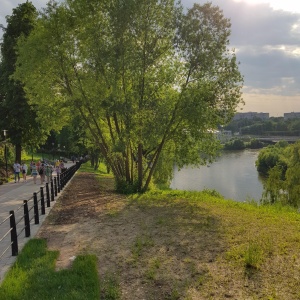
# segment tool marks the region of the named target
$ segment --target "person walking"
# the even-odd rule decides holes
[[[23,178],[23,182],[26,182],[27,176],[28,167],[27,166],[25,162],[23,162],[21,166],[22,174]]]
[[[46,163],[42,162],[39,167],[39,171],[38,171],[40,176],[41,186],[44,182],[45,178],[45,164]]]
[[[20,180],[20,176],[21,166],[17,160],[13,165],[14,173],[14,179],[15,181],[14,180],[15,184],[18,177],[18,183]]]
[[[31,170],[31,174],[33,178],[34,184],[36,184],[36,179],[38,174],[38,170],[36,165],[35,162],[33,162],[31,168],[32,168]]]
[[[30,173],[32,173],[32,166],[34,162],[33,159],[30,163]]]
[[[53,168],[51,164],[47,164],[45,168],[45,174],[47,178],[47,181],[49,184],[52,178],[52,176]]]

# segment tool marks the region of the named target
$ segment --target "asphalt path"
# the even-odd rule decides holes
[[[14,183],[15,181],[0,185],[0,256],[3,255],[0,259],[0,284],[3,279],[10,266],[15,262],[16,258],[11,255],[12,254],[10,244],[10,234],[4,235],[9,231],[10,223],[7,219],[11,210],[15,212],[16,223],[21,220],[17,225],[18,243],[19,253],[22,248],[29,239],[34,237],[43,222],[59,197],[61,193],[56,196],[53,202],[51,200],[51,206],[46,208],[46,215],[40,215],[40,220],[39,224],[34,224],[34,218],[31,222],[31,236],[26,238],[25,233],[22,229],[24,226],[24,221],[22,220],[23,212],[23,201],[26,200],[32,201],[33,193],[37,193],[40,192],[40,188],[45,186],[45,183],[40,185],[40,175],[37,176],[36,184],[34,184],[32,177],[27,175],[26,183],[21,177],[20,182]],[[74,163],[65,163],[65,167],[69,168]],[[1,254],[8,248],[4,255]],[[56,172],[53,172],[53,176],[56,176]],[[31,216],[32,212],[30,212]]]

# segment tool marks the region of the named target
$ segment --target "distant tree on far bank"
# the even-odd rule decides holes
[[[224,127],[226,130],[230,130],[233,132],[237,132],[243,135],[254,135],[291,136],[300,136],[300,119],[294,118],[296,119],[290,119],[286,120],[282,117],[272,117],[267,120],[263,120],[259,118],[249,119],[232,120],[231,122]]]

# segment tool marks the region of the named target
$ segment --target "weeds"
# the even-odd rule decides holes
[[[132,254],[135,261],[136,261],[141,254],[144,249],[148,247],[152,247],[154,244],[153,240],[148,236],[139,236],[141,237],[137,237],[132,248]]]
[[[116,300],[121,299],[121,292],[120,290],[118,277],[114,274],[109,273],[105,275],[103,279],[100,280],[100,287],[101,293],[100,300]]]
[[[254,242],[249,242],[249,244],[246,251],[245,250],[244,259],[246,268],[260,269],[259,268],[263,260],[263,251],[261,247],[258,243]]]
[[[155,279],[156,274],[158,270],[160,267],[161,263],[159,259],[157,258],[155,258],[151,260],[149,264],[149,268],[146,270],[145,275],[147,279],[151,280]]]

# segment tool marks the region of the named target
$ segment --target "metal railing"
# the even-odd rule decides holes
[[[0,239],[0,245],[5,243],[4,250],[0,255],[0,261],[11,247],[11,256],[17,256],[19,252],[19,236],[24,232],[26,237],[31,237],[31,226],[40,223],[40,215],[45,215],[47,206],[48,209],[57,196],[63,189],[79,168],[82,162],[78,162],[60,174],[53,177],[49,183],[47,182],[38,192],[34,192],[32,197],[23,201],[23,204],[14,211],[14,210],[9,211],[9,215],[0,223],[0,227],[5,226],[10,227]],[[8,240],[10,235],[10,241]]]

